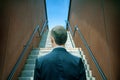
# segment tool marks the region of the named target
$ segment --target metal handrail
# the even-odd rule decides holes
[[[66,26],[68,30],[68,27],[72,36],[73,34],[73,32],[71,27],[69,21],[65,21],[67,25],[68,26]]]
[[[92,60],[96,66],[98,71],[100,74],[103,80],[107,80],[106,76],[105,75],[97,61],[92,52],[92,51],[88,45],[88,44],[80,30],[77,25],[74,27],[74,33],[73,31],[72,36],[74,36],[76,31],[78,31],[79,36],[81,39],[83,43],[88,51],[90,56],[92,59]],[[70,28],[71,27],[70,24],[68,23],[66,24],[69,24],[68,28],[69,27]],[[69,22],[69,21],[68,20],[68,22]]]
[[[47,19],[43,25],[40,35],[41,37],[43,33],[46,26],[47,26],[48,22]]]
[[[40,32],[39,28],[40,29],[39,25],[37,25],[34,30],[31,36],[30,37],[30,38],[26,44],[23,50],[20,55],[20,56],[17,61],[11,72],[8,77],[7,80],[12,80],[13,77],[15,72],[20,64],[27,50],[33,39],[35,34],[36,34],[37,31]],[[45,28],[47,25],[46,21],[47,23],[47,19],[44,24],[41,32],[42,32],[42,33],[38,35],[41,36],[42,36],[42,34]]]

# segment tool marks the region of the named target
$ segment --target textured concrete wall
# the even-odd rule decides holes
[[[38,24],[42,27],[43,23],[46,19],[45,3],[45,0],[1,0],[0,3],[1,3],[0,8],[0,38],[1,36],[0,43],[0,76],[0,80],[6,80],[9,74],[17,60],[21,53],[23,49],[30,37],[34,29]],[[38,33],[37,33],[34,38],[31,45],[30,46],[24,58],[22,63],[21,64],[17,73],[17,75],[18,75],[21,68],[24,63],[24,61],[27,56],[29,52],[32,47],[37,47],[38,41],[39,43],[40,38],[38,38]]]
[[[69,20],[72,27],[72,29],[77,24],[78,26],[85,38],[95,57],[99,63],[99,64],[107,77],[108,80],[117,80],[119,75],[119,57],[118,59],[119,53],[119,45],[120,41],[119,37],[120,31],[119,25],[120,27],[120,21],[118,20],[120,16],[119,17],[120,11],[120,1],[118,0],[81,0],[72,0],[71,2],[71,6]],[[82,47],[82,48],[86,55],[91,68],[93,72],[93,75],[96,76],[97,80],[101,80],[101,78],[98,72],[89,55],[88,52],[80,39],[78,33],[76,33],[74,37],[75,42],[77,47]]]

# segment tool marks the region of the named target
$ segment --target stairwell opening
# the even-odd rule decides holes
[[[69,6],[70,4],[70,0],[46,0],[47,15],[48,19],[48,24],[50,31],[54,26],[58,25],[61,25],[65,27],[66,27],[65,19],[66,21],[68,17]]]

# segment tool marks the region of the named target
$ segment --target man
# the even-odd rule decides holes
[[[67,31],[63,28],[65,27],[59,26],[54,27],[51,31],[51,39],[52,45],[54,48],[50,53],[46,55],[36,59],[35,69],[34,76],[34,80],[86,80],[86,77],[84,65],[81,59],[81,58],[71,55],[69,52],[67,52],[65,48],[64,48],[66,40],[67,40]]]

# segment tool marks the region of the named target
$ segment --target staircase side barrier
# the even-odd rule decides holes
[[[88,51],[89,54],[92,59],[92,60],[94,63],[98,71],[102,78],[102,80],[107,80],[107,79],[103,71],[97,61],[95,57],[94,56],[92,51],[88,45],[88,44],[80,30],[77,25],[75,25],[74,30],[73,32],[72,29],[70,25],[69,21],[66,21],[67,27],[66,25],[67,28],[65,29],[69,29],[72,36],[74,36],[76,31],[78,32],[79,36],[83,43],[85,47]]]
[[[39,35],[39,37],[42,36],[43,33],[47,25],[48,21],[46,19],[45,23],[44,23],[42,28],[40,32],[40,26],[38,25],[36,26],[32,34],[26,44],[21,53],[21,54],[18,59],[16,63],[10,73],[7,79],[8,80],[12,80],[12,79],[14,75],[22,60],[24,56],[32,41],[37,31],[38,31]]]

